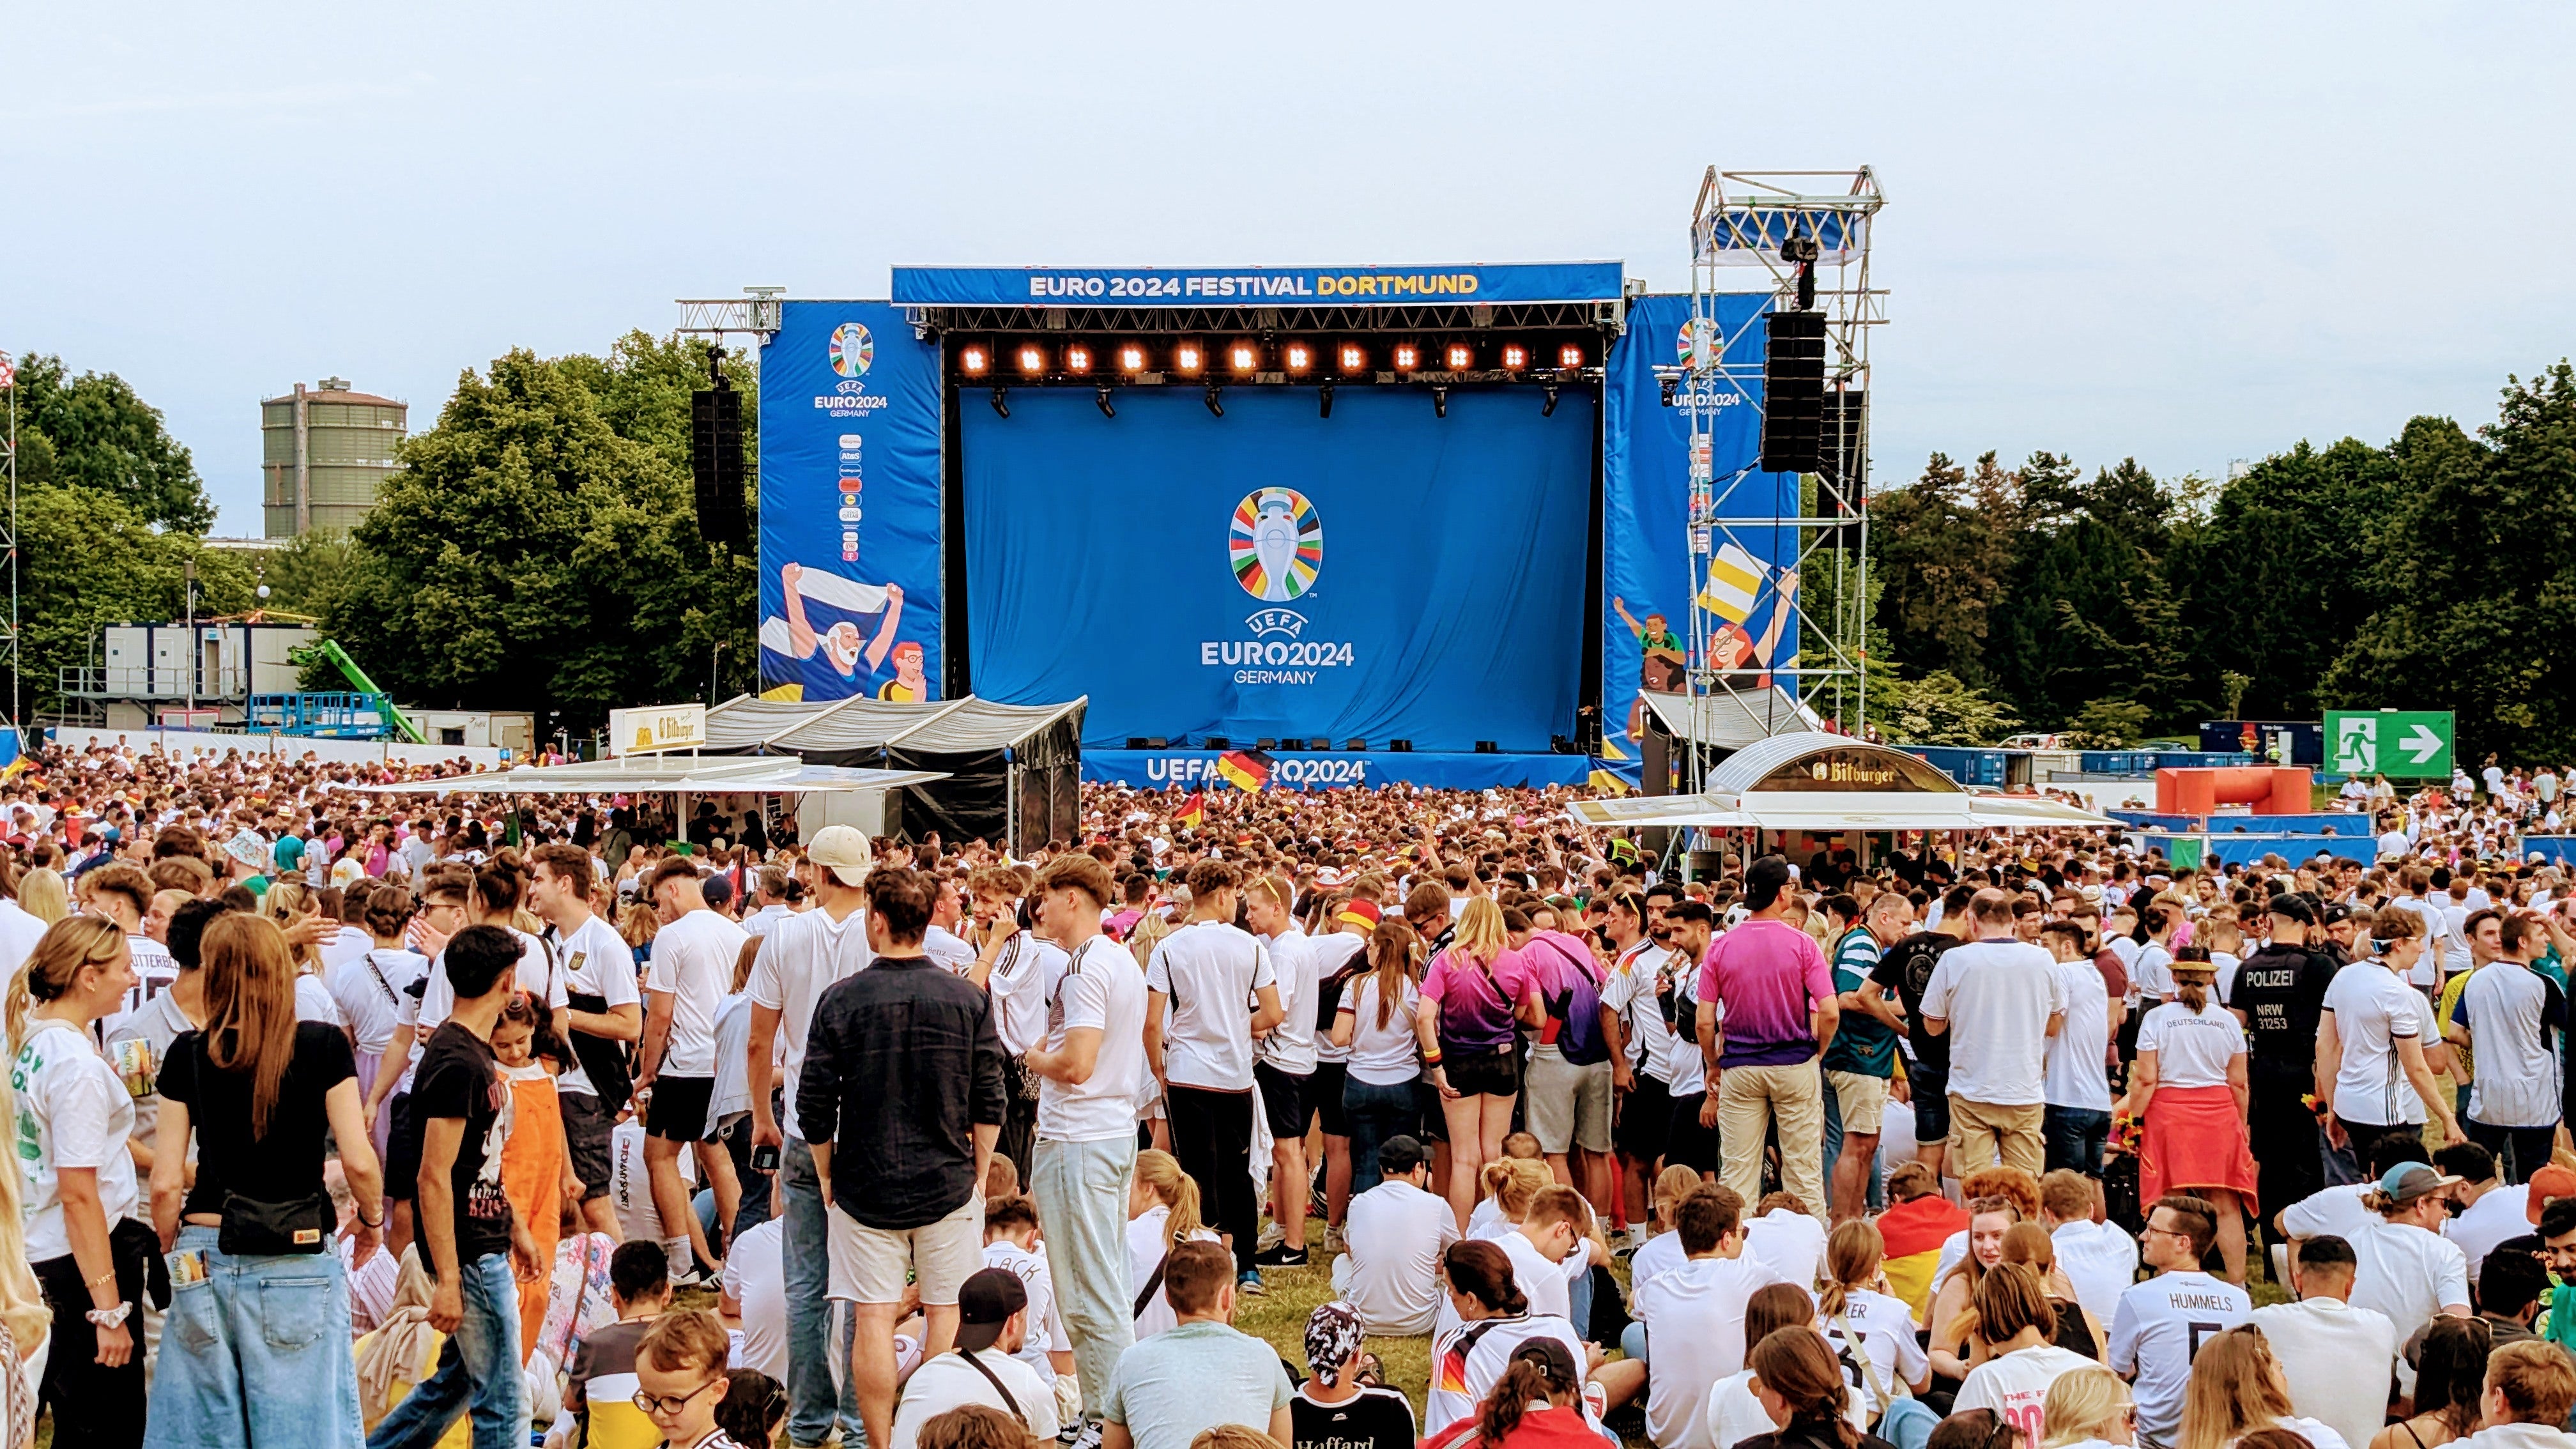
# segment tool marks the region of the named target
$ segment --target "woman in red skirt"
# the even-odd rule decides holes
[[[2219,1211],[2218,1237],[2227,1279],[2242,1286],[2246,1277],[2247,1224],[2256,1208],[2256,1174],[2249,1144],[2247,1039],[2241,1022],[2212,998],[2214,967],[2204,946],[2179,949],[2172,964],[2175,998],[2148,1012],[2140,1026],[2128,1100],[2120,1109],[2141,1120],[2140,1201],[2152,1203],[2167,1192],[2190,1191],[2208,1198]]]

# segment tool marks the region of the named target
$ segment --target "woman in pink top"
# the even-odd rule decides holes
[[[1451,1149],[1448,1197],[1463,1231],[1476,1200],[1476,1187],[1485,1164],[1498,1159],[1520,1085],[1520,1061],[1514,1021],[1537,1027],[1544,1018],[1537,980],[1525,960],[1511,948],[1503,911],[1490,897],[1471,898],[1459,919],[1450,946],[1434,958],[1424,981],[1416,1028],[1429,1082],[1438,1090]]]

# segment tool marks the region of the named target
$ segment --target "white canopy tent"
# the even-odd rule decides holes
[[[1839,831],[1935,831],[2063,827],[2116,828],[2120,822],[2043,797],[1971,793],[1923,759],[1900,750],[1821,731],[1804,731],[1761,738],[1740,748],[1708,774],[1708,790],[1692,796],[1632,797],[1578,801],[1568,807],[1569,819],[1586,826]]]
[[[680,755],[648,755],[547,766],[523,766],[509,770],[447,778],[358,787],[364,792],[386,794],[594,794],[679,793],[700,794],[880,791],[947,778],[939,772],[808,765],[795,758]]]

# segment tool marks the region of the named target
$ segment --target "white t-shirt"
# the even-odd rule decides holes
[[[924,1362],[905,1382],[892,1427],[893,1449],[915,1449],[922,1426],[935,1416],[965,1405],[979,1404],[1010,1412],[984,1373],[953,1351]],[[1050,1441],[1057,1431],[1056,1400],[1052,1377],[1044,1378],[1026,1363],[992,1349],[976,1353],[977,1361],[1005,1386],[1026,1421],[1030,1438]]]
[[[1900,1299],[1866,1289],[1847,1293],[1843,1314],[1822,1323],[1829,1343],[1855,1360],[1866,1357],[1871,1367],[1859,1375],[1861,1395],[1867,1409],[1866,1423],[1884,1411],[1891,1397],[1910,1392],[1910,1386],[1929,1372],[1928,1356],[1917,1337],[1908,1306]]]
[[[1971,1102],[2003,1106],[2036,1105],[2045,1102],[2044,1071],[2049,1018],[2066,1010],[2065,988],[2046,949],[2014,940],[1965,941],[1943,953],[1927,983],[1921,1007],[1926,1017],[1947,1019],[1951,1052],[1949,1094]]]
[[[177,964],[163,945],[139,933],[126,936],[137,982],[126,994],[124,1010],[131,1011],[169,988],[179,974]]]
[[[1816,1217],[1782,1208],[1776,1208],[1744,1223],[1743,1254],[1767,1266],[1782,1280],[1812,1291],[1816,1285],[1828,1240],[1825,1225]]]
[[[1994,1410],[1998,1416],[2020,1428],[2029,1443],[2042,1442],[2045,1434],[2044,1402],[2049,1386],[2062,1374],[2078,1369],[2100,1367],[2094,1360],[2051,1344],[2042,1344],[1993,1357],[1971,1369],[1956,1395],[1953,1413],[1980,1408]]]
[[[1315,1053],[1319,1063],[1343,1062],[1349,1059],[1349,1048],[1335,1046],[1330,1039],[1330,1021],[1322,1015],[1324,1003],[1322,983],[1352,967],[1365,972],[1366,936],[1338,930],[1324,935],[1307,937],[1305,942],[1308,955],[1313,958],[1314,979],[1318,984],[1313,1015],[1318,1023],[1315,1033]],[[1355,974],[1343,982],[1334,1004],[1349,1000],[1358,978]]]
[[[1683,953],[1673,952],[1666,970],[1674,973],[1673,997],[1676,1022],[1681,1024],[1670,1045],[1666,1063],[1671,1074],[1667,1082],[1669,1093],[1677,1101],[1706,1094],[1705,1060],[1696,1037],[1697,989],[1700,972]],[[1714,1020],[1722,1028],[1725,1018],[1724,1002],[1714,1002]],[[1641,1003],[1639,1012],[1660,1008]]]
[[[1661,1275],[1683,1266],[1688,1260],[1677,1231],[1666,1231],[1651,1237],[1630,1256],[1631,1292]]]
[[[2134,1378],[2134,1398],[2140,1428],[2161,1441],[2172,1442],[2180,1424],[2192,1357],[2204,1339],[2249,1320],[2253,1305],[2246,1290],[2198,1271],[2164,1273],[2128,1288],[2120,1298],[2110,1326],[2107,1367]]]
[[[2113,1222],[2095,1223],[2081,1220],[2061,1224],[2051,1234],[2057,1265],[2066,1275],[2080,1304],[2106,1326],[2113,1320],[2120,1296],[2134,1282],[2139,1260],[2139,1241]]]
[[[2378,1219],[2350,1238],[2357,1264],[2350,1303],[2355,1307],[2373,1309],[2388,1317],[2401,1345],[2432,1321],[2446,1306],[2467,1307],[2470,1303],[2466,1255],[2459,1245],[2433,1231]],[[2400,1373],[2411,1391],[2412,1373]]]
[[[442,952],[426,965],[424,991],[417,1000],[405,994],[398,1024],[417,1027],[409,1052],[409,1062],[398,1089],[408,1093],[429,1035],[453,1016],[455,995]],[[512,969],[517,989],[544,996],[550,1010],[568,1005],[568,987],[564,972],[556,967],[546,941],[506,927],[521,946],[520,962]],[[559,1096],[563,1091],[562,1083],[580,1076],[582,1094],[594,1094],[577,1067],[558,1079]]]
[[[2444,1223],[2443,1234],[2460,1247],[2466,1259],[2469,1282],[2476,1284],[2486,1256],[2505,1240],[2535,1231],[2528,1214],[2528,1185],[2492,1187],[2458,1215]]]
[[[358,1053],[381,1056],[388,1048],[401,1021],[410,986],[428,971],[427,957],[401,948],[371,949],[357,953],[327,969],[326,984],[354,1036]],[[363,1091],[373,1089],[372,1081],[361,1084]]]
[[[297,1020],[337,1027],[346,1027],[338,1004],[321,977],[307,973],[296,975],[294,986]]]
[[[1127,1222],[1126,1237],[1131,1283],[1139,1292],[1165,1258],[1169,1243],[1169,1208],[1158,1203]],[[1165,1290],[1158,1288],[1142,1313],[1135,1316],[1133,1330],[1138,1341],[1171,1329],[1178,1322]],[[1203,1226],[1192,1234],[1192,1241],[1220,1241],[1219,1234]]]
[[[1702,1409],[1715,1382],[1743,1369],[1746,1306],[1754,1292],[1782,1279],[1759,1261],[1739,1258],[1695,1257],[1632,1291],[1633,1312],[1646,1329],[1653,1364],[1647,1416],[1649,1435],[1661,1449],[1709,1449]]]
[[[1128,951],[1105,937],[1092,937],[1067,956],[1046,981],[1046,1049],[1059,1051],[1072,1028],[1093,1028],[1103,1033],[1093,1070],[1084,1083],[1071,1087],[1052,1078],[1041,1079],[1036,1128],[1039,1139],[1071,1143],[1134,1136],[1138,1111],[1153,1082],[1141,1039],[1147,1002],[1146,978]]]
[[[1061,975],[1066,954],[1058,947],[1024,930],[1017,932],[1004,943],[988,978],[988,988],[994,1007],[997,1032],[1006,1052],[1016,1058],[1045,1043],[1047,983]]]
[[[26,1260],[39,1263],[71,1253],[58,1186],[59,1168],[95,1168],[100,1202],[109,1228],[135,1213],[140,1191],[128,1144],[134,1121],[134,1103],[114,1070],[83,1031],[60,1021],[31,1021],[26,1042],[17,1053],[12,1075],[17,1097],[18,1158],[22,1172]]]
[[[786,1303],[783,1264],[782,1219],[771,1217],[740,1236],[728,1249],[722,1279],[722,1290],[739,1304],[742,1324],[740,1346],[731,1366],[757,1370],[783,1382],[788,1358],[785,1317]]]
[[[779,1011],[778,1035],[784,1046],[783,1116],[780,1128],[786,1136],[803,1141],[795,1106],[807,1035],[818,999],[829,986],[866,967],[873,957],[867,942],[864,909],[855,909],[838,922],[820,907],[779,921],[764,940],[746,987],[754,1006]]]
[[[984,1267],[1008,1270],[1021,1280],[1027,1299],[1024,1344],[1015,1355],[1051,1382],[1055,1373],[1048,1355],[1051,1348],[1070,1352],[1073,1346],[1056,1326],[1057,1314],[1050,1265],[1043,1253],[1023,1249],[1006,1240],[997,1240],[984,1247]]]
[[[923,956],[934,964],[959,975],[966,975],[980,956],[975,947],[945,927],[933,924],[924,931]]]
[[[1345,989],[1342,1011],[1351,1014],[1353,1024],[1347,1060],[1349,1077],[1368,1085],[1391,1086],[1412,1082],[1421,1075],[1419,1043],[1415,1025],[1419,1002],[1418,989],[1408,978],[1403,984],[1401,998],[1380,1021],[1383,994],[1373,973],[1358,980],[1355,989]]]
[[[373,938],[365,931],[343,922],[331,941],[322,945],[320,955],[326,977],[334,974],[339,966],[360,956],[374,948]]]
[[[2332,1109],[2349,1122],[2375,1126],[2420,1125],[2425,1121],[2425,1108],[2402,1066],[2395,1042],[2422,1038],[2424,1021],[2429,1009],[2423,997],[2385,965],[2373,960],[2355,961],[2334,974],[2322,1003],[2334,1015],[2342,1048]]]
[[[2555,996],[2557,1013],[2564,1017],[2564,1000],[2537,970],[2500,960],[2471,974],[2459,998],[2459,1015],[2470,1032],[2478,1071],[2471,1088],[2468,1116],[2479,1123],[2496,1127],[2554,1127],[2561,1115],[2561,1059],[2547,1039],[2549,1006]]]
[[[610,1145],[612,1164],[608,1189],[624,1241],[654,1241],[685,1236],[688,1228],[683,1223],[667,1233],[652,1194],[645,1154],[646,1133],[642,1120],[630,1118],[612,1129]],[[682,1180],[695,1187],[695,1153],[681,1152],[677,1160]]]
[[[2230,1063],[2248,1051],[2242,1023],[2212,996],[2196,1014],[2179,1000],[2171,1000],[2149,1011],[2143,1019],[2137,1041],[2138,1051],[2158,1051],[2157,1081],[2160,1088],[2185,1089],[2227,1085]]]
[[[1599,994],[1618,1016],[1632,1065],[1645,1075],[1666,1083],[1671,1082],[1674,1033],[1663,1019],[1657,985],[1674,954],[1649,940],[1641,940],[1621,952]]]
[[[26,911],[13,900],[0,897],[0,971],[5,971],[5,978],[13,978],[17,969],[25,963],[48,928],[46,923]]]
[[[2171,968],[2174,960],[2171,950],[2163,944],[2149,941],[2138,948],[2132,961],[2128,963],[2132,985],[2130,1002],[2133,1006],[2141,998],[2170,999],[2174,990]]]
[[[662,927],[655,936],[645,984],[648,990],[673,996],[670,1026],[658,1073],[681,1078],[712,1078],[715,1074],[714,1028],[716,1007],[729,990],[746,936],[740,927],[712,909],[694,909]]]
[[[1308,938],[1293,926],[1264,942],[1272,964],[1285,1019],[1259,1044],[1259,1059],[1277,1071],[1296,1076],[1311,1074],[1318,1060],[1315,1045],[1316,958]]]
[[[2382,1425],[2398,1339],[2386,1315],[2330,1298],[2317,1298],[2256,1308],[2251,1321],[2263,1331],[2283,1371],[2294,1411],[2323,1421],[2348,1442],[2366,1447]]]
[[[2295,1240],[2330,1235],[2350,1239],[2383,1219],[2363,1204],[2363,1197],[2377,1186],[2375,1182],[2330,1186],[2282,1209],[2278,1219],[2283,1232]]]
[[[1571,1319],[1570,1290],[1563,1262],[1548,1259],[1526,1235],[1516,1228],[1493,1239],[1511,1260],[1515,1284],[1528,1299],[1531,1313]]]
[[[1353,1303],[1370,1334],[1406,1335],[1430,1332],[1444,1300],[1438,1277],[1441,1254],[1460,1234],[1446,1200],[1398,1178],[1350,1198],[1345,1234],[1350,1265],[1347,1283],[1336,1282],[1336,1291]]]
[[[2089,957],[2053,964],[2052,970],[2066,997],[2065,1019],[2058,1034],[2047,1039],[2045,1048],[2044,1093],[2047,1104],[2064,1108],[2107,1112],[2112,1104],[2105,1067],[2110,1037],[2109,995],[2102,973]]]
[[[1473,1415],[1490,1394],[1514,1350],[1522,1343],[1540,1336],[1553,1337],[1565,1345],[1575,1364],[1586,1362],[1583,1341],[1565,1319],[1533,1315],[1518,1315],[1456,1325],[1435,1337],[1422,1428],[1426,1440],[1458,1420]],[[1698,1419],[1698,1402],[1694,1398],[1691,1417]]]
[[[740,924],[746,935],[764,939],[776,923],[796,913],[785,904],[771,904],[759,908],[743,918]]]
[[[1731,1449],[1748,1439],[1774,1433],[1776,1427],[1751,1386],[1758,1376],[1746,1369],[1718,1381],[1708,1395],[1704,1420],[1705,1438],[1701,1442],[1713,1449]],[[1856,1381],[1852,1363],[1839,1364],[1848,1389],[1845,1418],[1855,1430],[1866,1431],[1868,1422],[1867,1394]]]
[[[609,1009],[642,1004],[633,950],[609,922],[593,914],[577,930],[552,940],[556,969],[566,993],[599,997]],[[597,1096],[597,1089],[578,1062],[556,1079],[559,1095]],[[788,1092],[791,1103],[794,1095],[791,1081]],[[528,969],[524,957],[521,970]]]
[[[1225,1091],[1244,1091],[1252,1085],[1252,1046],[1249,1024],[1257,989],[1277,984],[1269,953],[1258,938],[1228,923],[1198,920],[1175,931],[1156,946],[1146,973],[1147,988],[1171,998],[1164,1025],[1165,1077],[1171,1084]]]

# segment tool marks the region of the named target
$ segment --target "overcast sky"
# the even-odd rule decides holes
[[[1616,258],[1660,291],[1685,284],[1686,219],[1702,168],[1876,167],[1889,196],[1875,255],[1894,321],[1877,338],[1877,477],[1901,482],[1933,451],[2067,452],[2089,467],[2132,454],[2157,473],[2207,472],[2308,439],[2386,439],[2416,412],[2488,421],[2499,385],[2576,350],[2573,8],[2560,3],[2029,5],[1036,5],[443,3],[435,6],[14,4],[0,21],[0,154],[8,173],[0,346],[125,375],[192,449],[229,533],[260,532],[257,399],[332,373],[411,403],[414,430],[429,426],[460,373],[511,347],[594,352],[627,328],[669,329],[674,300],[774,282],[803,297],[883,297],[889,264],[1283,264]]]

